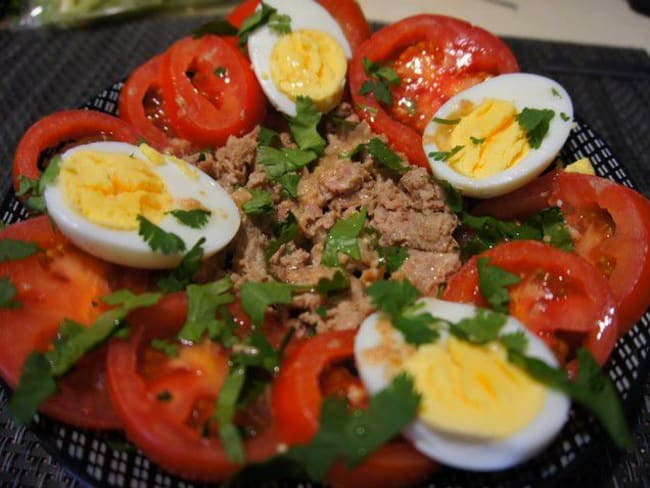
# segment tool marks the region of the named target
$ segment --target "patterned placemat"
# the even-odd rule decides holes
[[[58,110],[79,106],[116,81],[122,79],[143,61],[166,48],[172,41],[188,33],[201,21],[190,18],[177,19],[162,18],[128,22],[72,31],[0,32],[0,174],[0,195],[4,195],[10,185],[10,171],[13,151],[21,135],[29,125],[44,115]],[[644,51],[516,39],[506,39],[520,62],[522,70],[544,74],[554,78],[566,87],[573,99],[576,114],[607,141],[618,160],[622,161],[634,183],[646,196],[650,195],[650,81],[650,59]],[[620,453],[605,445],[591,458],[583,461],[578,470],[566,482],[579,486],[650,487],[650,385],[646,379],[643,388],[637,390],[634,400],[636,423],[633,427],[636,447],[631,453]],[[0,388],[0,486],[75,486],[80,483],[61,468],[30,431],[16,426],[6,412],[6,397]]]

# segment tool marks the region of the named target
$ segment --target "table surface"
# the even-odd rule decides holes
[[[13,151],[20,136],[29,125],[44,115],[61,109],[77,107],[114,82],[122,79],[147,58],[163,50],[175,39],[189,32],[200,20],[188,18],[178,19],[160,18],[133,21],[65,32],[44,31],[22,32],[0,31],[0,71],[3,75],[0,93],[0,196],[10,187],[9,172]],[[538,72],[555,78],[566,87],[573,99],[576,114],[604,138],[629,172],[634,183],[646,196],[650,196],[650,77],[650,59],[642,44],[637,44],[640,50],[582,44],[525,39],[521,37],[506,37],[524,71]],[[47,453],[28,429],[17,428],[6,412],[6,395],[0,390],[0,486],[69,486],[76,483]],[[619,453],[609,446],[603,446],[596,461],[575,474],[574,482],[586,486],[629,487],[636,486],[650,487],[650,457],[647,453],[650,443],[650,383],[646,380],[639,393],[632,417],[636,447],[630,453]],[[401,11],[387,10],[393,2],[367,0],[361,2],[371,18],[385,20],[398,18]],[[511,9],[500,4],[521,4],[519,13],[529,8],[525,2],[458,0],[460,12],[474,4],[489,8]],[[405,12],[412,13],[423,6],[425,2],[401,0]],[[513,35],[508,31],[486,25],[497,32]],[[467,18],[481,24],[468,12]],[[445,2],[426,2],[439,5]]]

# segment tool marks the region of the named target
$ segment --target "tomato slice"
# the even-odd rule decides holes
[[[174,153],[180,155],[193,151],[189,143],[175,137],[166,113],[165,103],[162,97],[159,75],[162,55],[158,55],[147,61],[131,73],[120,93],[119,104],[119,116],[134,127],[147,143],[161,151]]]
[[[43,117],[35,123],[26,131],[18,144],[14,158],[13,171],[14,190],[18,191],[20,184],[20,175],[36,180],[39,176],[38,162],[42,152],[68,142],[86,139],[102,139],[136,143],[139,135],[129,124],[118,118],[101,112],[86,110],[65,110]]]
[[[187,312],[187,298],[183,292],[165,296],[156,306],[134,312],[127,317],[132,329],[128,340],[115,340],[110,344],[108,358],[108,386],[117,412],[123,423],[127,435],[148,457],[172,473],[195,480],[208,481],[223,481],[242,467],[229,461],[220,440],[211,432],[204,436],[204,426],[212,411],[221,386],[228,371],[228,356],[221,346],[209,341],[193,346],[179,344],[179,356],[170,358],[150,346],[153,339],[165,339],[172,340],[184,323]],[[264,460],[277,452],[278,441],[272,424],[245,442],[246,458],[252,462]]]
[[[407,18],[379,30],[360,46],[351,63],[350,70],[350,88],[357,112],[376,131],[385,135],[393,148],[405,154],[411,163],[429,168],[429,162],[422,148],[421,136],[424,127],[442,104],[453,95],[491,76],[518,71],[518,64],[508,46],[495,36],[480,28],[460,20],[444,16],[423,14]],[[390,107],[381,106],[373,96],[360,94],[361,86],[370,79],[364,70],[363,62],[364,58],[393,68],[401,79],[398,87],[391,87],[393,103]]]
[[[23,364],[28,355],[34,350],[47,351],[56,336],[61,322],[65,317],[81,324],[91,324],[101,311],[98,305],[100,297],[111,292],[111,274],[123,272],[73,247],[64,236],[54,230],[48,218],[42,216],[11,225],[0,232],[0,239],[11,239],[37,243],[44,252],[19,260],[0,263],[0,276],[8,277],[17,290],[15,298],[21,304],[20,308],[0,308],[0,374],[11,387],[15,387],[19,379]],[[121,425],[111,405],[105,383],[105,367],[106,347],[97,350],[84,357],[74,370],[59,382],[59,393],[42,405],[40,411],[72,425],[90,428],[117,428]]]
[[[197,39],[186,37],[173,44],[163,56],[161,67],[161,77],[162,91],[168,116],[174,130],[178,135],[201,147],[213,147],[223,145],[229,136],[244,134],[260,123],[265,114],[266,102],[261,89],[246,57],[227,39],[211,35],[207,35]]]
[[[352,52],[355,52],[362,42],[370,36],[371,32],[370,26],[359,4],[354,0],[318,0],[318,3],[325,8],[332,17],[337,21],[350,45]],[[235,27],[240,28],[244,20],[253,14],[261,0],[247,0],[241,3],[226,16],[226,20]]]
[[[557,341],[566,342],[569,347],[568,358],[561,358],[569,361],[569,371],[574,372],[575,365],[573,361],[577,347],[584,347],[590,350],[600,364],[605,364],[617,339],[617,319],[613,298],[606,281],[596,268],[575,254],[565,252],[546,244],[534,241],[514,241],[501,244],[477,256],[490,257],[489,263],[519,276],[522,281],[509,287],[510,297],[510,313],[547,342],[552,349],[557,350]],[[469,303],[484,307],[489,306],[479,289],[478,280],[477,259],[476,255],[464,265],[449,281],[441,298],[448,300]]]
[[[615,299],[619,320],[619,333],[624,334],[637,322],[650,305],[650,201],[635,191],[606,179],[594,176],[555,171],[545,175],[513,193],[494,199],[481,202],[472,212],[482,215],[492,215],[502,219],[524,219],[532,214],[550,206],[560,206],[570,228],[575,246],[575,252],[596,266],[606,277]]]
[[[324,395],[331,393],[344,395],[361,408],[366,399],[359,395],[361,384],[345,375],[337,365],[353,357],[354,338],[357,333],[353,329],[323,333],[303,341],[286,355],[272,389],[272,404],[273,416],[277,419],[278,433],[282,441],[288,445],[304,443],[310,440],[318,430],[320,411]],[[395,440],[374,452],[360,465],[352,469],[347,468],[344,463],[336,463],[327,477],[333,486],[342,487],[369,486],[403,486],[424,481],[435,471],[437,464],[421,454],[410,444],[402,440]]]

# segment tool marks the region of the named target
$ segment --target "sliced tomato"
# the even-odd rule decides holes
[[[350,88],[357,113],[370,124],[374,130],[385,135],[393,148],[405,154],[411,163],[429,168],[428,160],[422,148],[422,135],[424,127],[443,103],[450,97],[463,90],[494,75],[518,71],[518,64],[508,46],[495,36],[484,30],[461,20],[443,16],[423,14],[407,18],[383,28],[372,35],[356,52],[350,67]],[[371,94],[364,95],[360,93],[362,86],[371,79],[364,69],[364,58],[373,62],[393,68],[401,80],[398,86],[392,86],[392,106],[381,105]]]
[[[371,32],[370,26],[359,4],[354,0],[317,0],[339,24],[353,52],[360,46],[362,42],[370,36]],[[240,28],[244,20],[253,14],[261,0],[246,0],[238,5],[226,18],[229,23],[238,28]]]
[[[14,190],[18,191],[20,184],[20,175],[36,180],[39,176],[39,160],[44,150],[56,148],[62,144],[74,141],[93,139],[102,139],[136,143],[138,138],[137,132],[126,122],[116,117],[100,112],[88,110],[65,110],[43,117],[31,126],[24,134],[17,147],[14,158],[13,171]]]
[[[165,296],[156,306],[133,312],[127,319],[131,326],[129,340],[116,340],[110,345],[108,359],[108,384],[115,407],[123,423],[127,436],[150,458],[164,468],[180,476],[203,481],[221,481],[233,475],[241,466],[229,461],[221,442],[212,429],[205,430],[206,422],[212,413],[221,386],[228,372],[228,353],[217,343],[207,341],[194,346],[176,343],[180,353],[175,357],[169,357],[151,346],[152,340],[157,339],[172,341],[184,323],[187,313],[187,300],[183,292]],[[277,452],[278,441],[272,422],[245,443],[246,459],[251,462],[263,460]]]
[[[281,365],[280,372],[272,388],[272,402],[273,416],[277,419],[278,431],[281,441],[289,445],[304,443],[310,440],[318,430],[320,410],[325,395],[335,394],[347,397],[354,406],[361,408],[365,406],[367,393],[358,379],[351,376],[341,365],[353,358],[354,330],[344,330],[323,333],[303,341],[287,354]],[[421,454],[410,444],[402,440],[394,440],[374,452],[360,465],[351,469],[341,462],[334,464],[327,480],[335,487],[378,486],[406,486],[424,481],[435,471],[437,464]]]
[[[635,324],[650,305],[650,201],[635,191],[611,181],[600,177],[556,171],[548,174],[511,194],[482,202],[473,211],[478,214],[495,216],[502,219],[522,219],[549,206],[560,206],[570,228],[575,246],[575,252],[596,266],[606,277],[615,299],[619,320],[619,330],[622,335]]]
[[[36,243],[44,251],[24,259],[0,263],[0,277],[8,277],[17,291],[15,298],[20,304],[20,308],[0,308],[0,374],[11,387],[15,387],[19,379],[24,361],[33,350],[47,351],[56,337],[62,320],[67,318],[82,324],[91,324],[101,311],[99,298],[111,292],[111,284],[116,274],[129,274],[126,270],[118,269],[82,252],[70,244],[62,234],[53,230],[52,224],[47,217],[42,216],[11,225],[0,232],[0,239],[11,239]],[[111,405],[105,383],[105,367],[106,347],[99,349],[84,357],[74,370],[59,382],[59,393],[42,405],[40,411],[67,423],[81,427],[94,428],[117,428],[121,425]]]
[[[145,62],[130,75],[121,91],[119,101],[119,116],[134,127],[134,128],[146,142],[161,151],[170,152],[180,155],[191,152],[192,148],[188,142],[176,138],[169,121],[161,91],[159,74],[162,55],[158,55]]]
[[[510,299],[510,313],[547,342],[554,350],[558,350],[558,341],[567,343],[568,357],[558,359],[569,362],[569,371],[575,372],[574,356],[578,347],[588,348],[600,364],[604,364],[610,355],[618,336],[614,301],[607,282],[597,269],[575,254],[562,251],[552,246],[534,241],[513,241],[501,244],[479,255],[478,257],[488,257],[491,265],[497,266],[520,277],[521,281],[509,287]],[[464,265],[449,281],[442,297],[447,300],[470,303],[480,306],[489,306],[479,289],[477,264],[477,255]]]
[[[163,57],[161,67],[161,77],[162,91],[169,119],[176,134],[190,141],[198,147],[216,147],[224,144],[229,136],[245,134],[262,121],[266,108],[266,101],[248,60],[229,40],[212,35],[207,35],[197,39],[190,37],[183,38],[172,45]],[[224,72],[220,76],[217,71]]]

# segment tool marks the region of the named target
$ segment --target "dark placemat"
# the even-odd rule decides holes
[[[10,187],[10,172],[14,149],[22,133],[38,118],[55,111],[79,106],[114,82],[125,77],[144,60],[163,50],[174,40],[188,33],[201,20],[161,18],[62,32],[50,31],[28,32],[0,31],[0,196]],[[650,195],[650,58],[645,51],[517,39],[507,39],[521,65],[521,69],[550,76],[564,85],[572,96],[576,114],[603,137],[629,172],[634,183],[646,196]],[[631,453],[620,453],[607,445],[600,446],[590,459],[582,460],[575,474],[562,481],[562,485],[617,487],[650,487],[650,385],[646,379],[636,398],[634,434],[636,447]],[[77,483],[43,448],[29,430],[17,428],[6,412],[6,396],[0,388],[0,486],[72,486]]]

